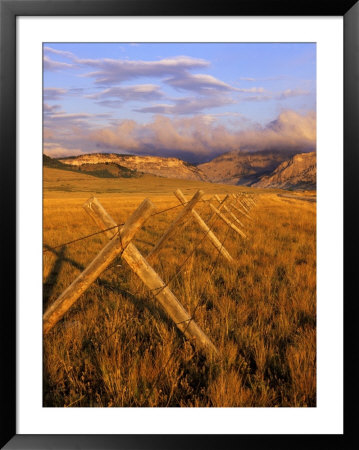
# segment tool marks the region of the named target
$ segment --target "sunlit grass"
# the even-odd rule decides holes
[[[212,220],[215,233],[235,260],[231,265],[221,257],[207,239],[197,248],[204,234],[193,219],[184,224],[150,263],[171,288],[181,302],[217,346],[221,356],[219,361],[207,361],[177,330],[144,286],[123,261],[103,273],[44,340],[44,406],[78,407],[91,406],[224,406],[316,406],[316,205],[307,201],[278,197],[274,191],[251,190],[258,195],[256,207],[250,213],[254,221],[241,217],[248,240],[244,240],[219,220]],[[225,193],[242,191],[240,187],[150,177],[138,179],[100,179],[70,172],[47,169],[44,180],[44,244],[52,247],[99,230],[82,208],[84,201],[94,194],[118,223],[124,222],[146,196],[153,201],[158,211],[179,204],[172,192],[178,187],[189,197],[200,188],[206,192],[205,198],[216,192],[223,198]],[[106,242],[106,237],[101,234],[84,241],[44,253],[44,308],[56,299],[92,259]],[[135,244],[145,256],[180,210],[179,208],[150,218],[136,236]],[[199,203],[196,209],[208,223],[212,213],[206,203]]]

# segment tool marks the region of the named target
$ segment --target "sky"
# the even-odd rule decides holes
[[[72,43],[44,43],[43,48],[44,153],[53,157],[60,157],[101,152],[178,157],[192,163],[205,162],[222,153],[234,150],[253,151],[264,150],[295,151],[311,151],[316,149],[316,45],[308,43]]]

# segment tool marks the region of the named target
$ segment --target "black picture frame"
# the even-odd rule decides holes
[[[339,2],[310,1],[292,2],[277,0],[202,2],[171,0],[0,0],[1,95],[0,100],[0,180],[2,197],[1,246],[4,264],[1,271],[2,298],[1,303],[2,314],[1,335],[1,407],[3,414],[1,424],[1,448],[12,449],[152,449],[244,448],[263,447],[280,449],[293,445],[309,449],[324,444],[327,449],[352,448],[350,442],[355,436],[357,417],[355,411],[357,396],[354,382],[358,380],[358,365],[357,299],[355,284],[357,270],[356,253],[358,237],[357,202],[356,193],[359,164],[359,3],[355,0],[343,0]],[[342,16],[344,20],[344,239],[344,291],[345,295],[344,312],[344,358],[344,435],[222,435],[168,435],[164,434],[158,435],[16,435],[16,216],[16,16],[122,16]]]

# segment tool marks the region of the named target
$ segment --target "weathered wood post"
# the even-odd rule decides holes
[[[116,257],[120,255],[124,251],[136,232],[150,215],[154,208],[153,204],[149,199],[145,199],[134,213],[130,217],[118,233],[97,255],[86,268],[71,284],[45,312],[43,318],[43,331],[46,335],[51,329],[63,316],[71,307],[76,301],[101,274]]]
[[[254,206],[256,205],[256,201],[255,203],[253,196],[252,195],[248,195],[247,198],[251,205]]]
[[[251,220],[253,220],[251,216],[250,216],[243,210],[242,210],[237,206],[233,203],[230,203],[230,207],[234,208],[237,212]]]
[[[223,205],[223,209],[225,209],[230,216],[241,226],[244,227],[244,226],[239,220],[230,210],[226,205]],[[219,196],[216,193],[215,197],[217,201],[221,204],[221,200]]]
[[[94,221],[97,225],[97,226],[103,230],[106,230],[113,227],[117,225],[113,219],[107,212],[97,198],[93,197],[86,201],[83,207],[88,214]],[[105,232],[105,234],[110,240],[115,234],[119,230],[114,228]]]
[[[226,194],[226,195],[223,200],[220,200],[220,203],[217,209],[220,210],[225,206],[225,204],[229,198],[229,194]],[[213,200],[214,196],[211,196],[206,202],[209,206],[212,200]],[[209,220],[210,220],[217,214],[213,214],[210,218]]]
[[[244,208],[242,204],[234,194],[232,194],[232,195],[236,202],[238,202],[242,209],[241,209],[236,205],[233,203],[230,204],[231,208],[232,207],[242,215],[243,215],[252,220],[253,220],[251,216],[250,217],[244,209]]]
[[[210,204],[211,209],[221,218],[223,222],[224,222],[238,234],[242,237],[246,239],[246,235],[240,230],[230,221],[212,204]]]
[[[243,195],[241,196],[236,196],[237,200],[244,210],[248,213],[250,212],[250,207],[249,209],[247,204],[246,206],[246,203],[244,199]]]
[[[248,201],[247,197],[244,194],[241,198],[241,202],[244,203],[245,207],[248,209],[248,213],[252,207],[252,206]]]
[[[159,240],[151,250],[147,256],[147,260],[151,257],[156,254],[163,245],[168,238],[175,232],[176,227],[180,225],[184,220],[192,211],[196,203],[201,199],[204,193],[201,189],[194,194],[192,198],[181,211],[162,236]]]
[[[205,351],[208,355],[213,356],[218,354],[217,349],[209,338],[200,328],[187,312],[169,288],[147,261],[131,241],[122,254],[122,257],[134,272],[149,289],[152,294],[158,301],[166,313],[174,322],[179,330],[199,348]],[[87,201],[84,205],[85,210],[101,229],[106,229],[116,225],[114,219],[102,208],[94,206],[100,204],[97,199],[94,198]],[[111,230],[105,234],[111,239],[113,230]]]
[[[194,208],[192,210],[192,214],[195,219],[199,225],[206,234],[206,235],[218,252],[230,262],[234,262],[232,257],[208,226]],[[183,205],[186,204],[186,199],[184,195],[180,189],[178,189],[173,193]]]

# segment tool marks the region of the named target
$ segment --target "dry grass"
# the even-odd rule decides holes
[[[189,259],[181,272],[170,282],[170,287],[197,322],[219,348],[221,361],[207,361],[177,330],[145,288],[123,261],[106,271],[44,339],[44,406],[64,407],[105,406],[183,406],[187,407],[206,406],[237,407],[316,406],[316,203],[290,198],[278,197],[275,192],[252,190],[259,195],[256,207],[251,211],[254,221],[243,218],[247,240],[241,238],[219,221],[214,223],[214,231],[236,261],[233,265],[216,256],[216,250],[205,240]],[[44,244],[52,247],[98,230],[81,207],[86,199],[94,194],[117,222],[123,222],[147,195],[155,203],[158,211],[178,203],[171,192],[179,187],[190,196],[200,187],[208,194],[241,191],[239,187],[146,177],[145,185],[143,179],[107,180],[47,168],[44,179]],[[107,240],[102,234],[85,241],[44,253],[44,308],[54,301],[98,252]],[[151,262],[165,281],[170,280],[204,235],[191,218]],[[151,218],[136,236],[135,244],[145,256],[179,211],[177,209]],[[202,202],[196,209],[206,221],[211,214],[208,206]]]

